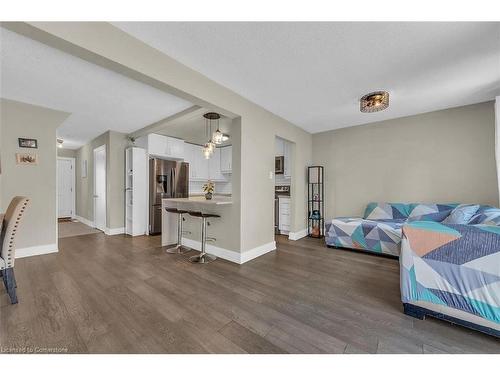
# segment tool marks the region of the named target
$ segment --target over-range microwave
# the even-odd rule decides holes
[[[275,174],[284,174],[284,156],[276,156],[275,159]]]

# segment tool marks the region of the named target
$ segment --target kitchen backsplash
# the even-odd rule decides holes
[[[232,192],[232,185],[230,180],[226,182],[215,182],[215,189],[214,194],[231,194]],[[203,194],[202,186],[206,182],[202,181],[190,181],[189,186],[189,193],[190,195],[195,194]]]

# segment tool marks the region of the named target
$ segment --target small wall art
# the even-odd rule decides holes
[[[38,156],[37,154],[23,153],[16,153],[16,164],[25,165],[37,165],[38,163]]]
[[[20,148],[38,148],[38,146],[37,139],[19,138],[18,139],[18,143]]]

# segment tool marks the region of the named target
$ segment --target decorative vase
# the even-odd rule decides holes
[[[205,196],[206,200],[211,200],[212,198],[212,193],[210,192],[208,193],[206,193]]]

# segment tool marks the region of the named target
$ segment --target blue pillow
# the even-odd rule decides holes
[[[449,216],[442,221],[443,224],[468,224],[471,219],[475,214],[479,208],[479,205],[470,205],[464,204],[460,205],[453,209]]]

